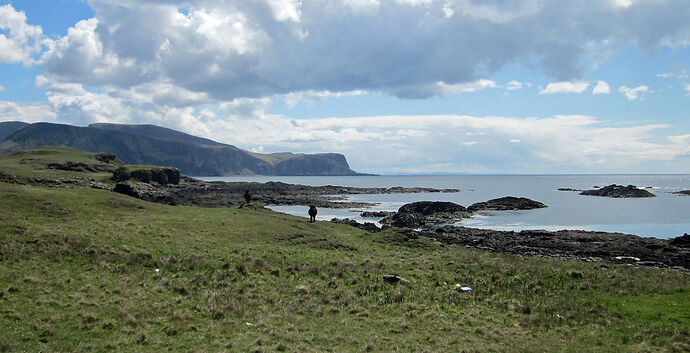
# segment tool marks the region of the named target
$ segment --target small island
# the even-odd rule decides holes
[[[620,198],[639,198],[656,197],[656,195],[646,190],[640,189],[633,185],[624,186],[615,184],[613,184],[597,189],[589,190],[585,190],[580,193],[580,195],[595,196],[605,197]]]

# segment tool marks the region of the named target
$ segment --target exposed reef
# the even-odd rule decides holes
[[[597,189],[581,191],[580,195],[596,196],[618,198],[638,198],[655,197],[656,195],[644,189],[640,189],[633,185],[624,186],[615,184],[613,184]]]

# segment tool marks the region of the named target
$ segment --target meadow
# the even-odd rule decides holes
[[[155,204],[89,186],[89,180],[108,182],[109,174],[52,170],[45,167],[49,160],[95,162],[92,154],[62,149],[45,149],[0,156],[0,277],[0,352],[82,352],[105,351],[138,352],[185,351],[208,352],[310,352],[339,351],[500,352],[507,351],[690,352],[690,274],[682,271],[611,264],[565,261],[491,253],[436,242],[406,229],[393,229],[373,234],[346,225],[323,222],[309,223],[307,219],[274,212],[255,204],[229,208],[203,208]],[[388,284],[381,277],[392,273],[410,280],[410,284]],[[44,179],[73,180],[54,184]],[[469,292],[460,291],[456,285],[471,287]]]

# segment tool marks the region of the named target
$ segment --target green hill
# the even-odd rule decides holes
[[[146,164],[172,166],[178,168],[182,174],[204,176],[245,175],[357,175],[349,167],[345,157],[336,153],[313,154],[296,154],[288,153],[263,155],[249,152],[236,147],[193,136],[169,129],[151,125],[94,124],[88,127],[78,127],[67,125],[44,123],[37,123],[18,127],[0,143],[0,153],[30,149],[46,146],[63,146],[91,152],[110,152],[115,154],[124,162],[130,164]]]
[[[690,274],[680,271],[609,264],[564,261],[497,254],[437,243],[407,230],[392,229],[374,235],[345,225],[321,222],[309,223],[307,219],[277,213],[257,206],[209,209],[153,204],[119,194],[76,184],[46,186],[28,181],[23,184],[0,182],[0,325],[0,352],[85,352],[102,351],[135,352],[186,351],[219,352],[429,351],[600,352],[685,352],[690,348]],[[84,163],[97,163],[93,154],[54,149],[0,155],[0,175],[22,174],[22,178],[58,172],[45,169],[51,158],[65,162],[77,158]],[[386,283],[381,276],[394,273],[411,281],[410,285]],[[101,178],[105,174],[58,171],[85,180]],[[456,285],[472,287],[472,291],[462,292]]]

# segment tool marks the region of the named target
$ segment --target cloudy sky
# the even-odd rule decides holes
[[[84,126],[94,122],[161,125],[259,152],[341,152],[355,171],[377,173],[690,173],[690,7],[685,0],[172,0],[0,0],[0,121],[53,122]]]

